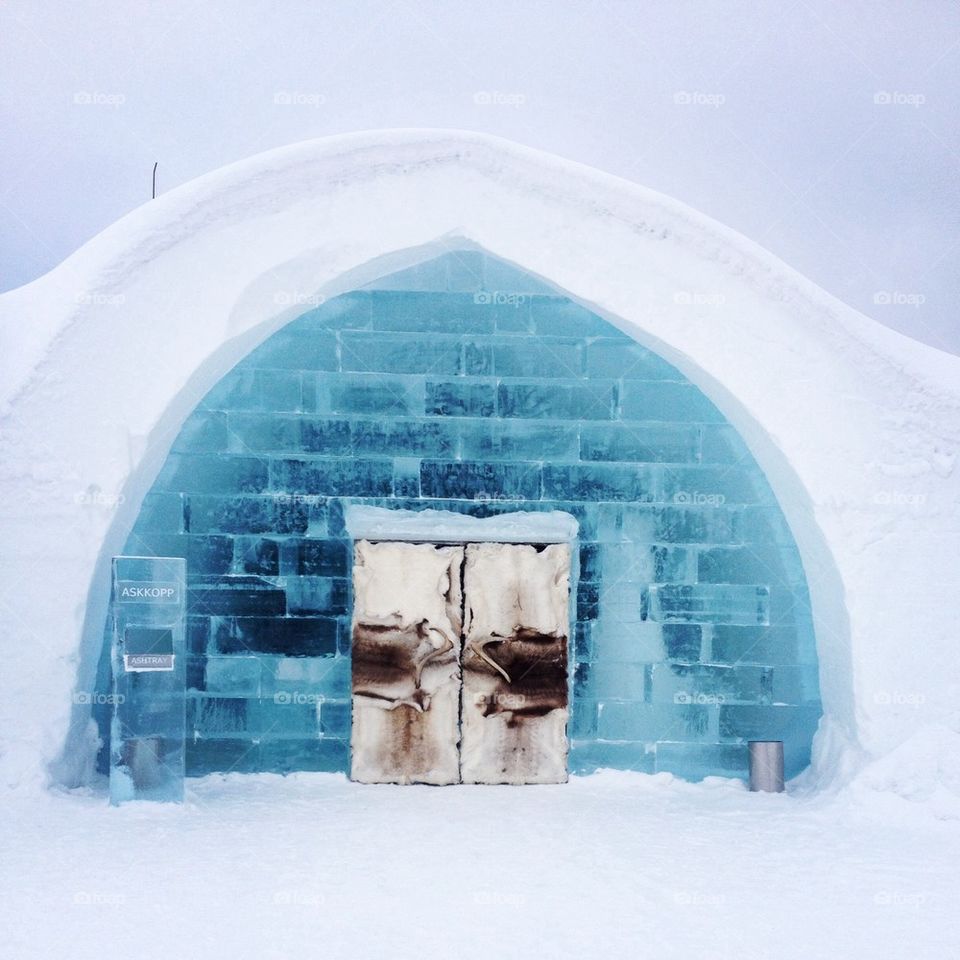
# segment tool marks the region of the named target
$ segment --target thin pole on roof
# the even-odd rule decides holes
[[[158,162],[155,162],[153,166],[152,179],[152,199],[156,199],[156,178]]]

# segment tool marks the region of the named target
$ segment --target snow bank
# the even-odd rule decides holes
[[[36,282],[0,297],[0,505],[5,543],[0,600],[4,625],[0,699],[3,783],[41,785],[72,731],[57,777],[80,782],[89,764],[89,704],[109,585],[109,556],[119,550],[176,431],[201,395],[257,343],[315,302],[446,250],[477,246],[538,276],[602,314],[681,369],[734,423],[769,476],[802,553],[815,611],[825,717],[815,748],[814,772],[819,781],[855,770],[860,756],[880,758],[927,725],[947,722],[960,688],[954,624],[960,620],[959,510],[960,361],[881,327],[829,296],[756,245],[676,202],[613,177],[496,139],[458,132],[410,131],[361,134],[301,144],[226,167],[139,208]]]
[[[360,505],[348,506],[345,512],[345,527],[353,539],[444,542],[556,543],[575,540],[579,524],[574,517],[561,511],[532,512],[520,510],[497,516],[482,518],[446,511],[429,509],[420,511],[398,510]]]

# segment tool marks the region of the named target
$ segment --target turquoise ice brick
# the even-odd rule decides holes
[[[171,454],[167,459],[158,476],[153,489],[159,491],[226,494],[231,493],[257,493],[267,489],[268,476],[267,461],[254,456],[236,456],[224,454]]]
[[[618,332],[616,328],[586,308],[563,296],[543,296],[535,295],[530,297],[530,313],[536,334],[546,336],[573,336],[578,337],[609,336],[616,337]]]
[[[701,462],[708,464],[717,463],[735,465],[752,463],[752,458],[743,440],[732,426],[724,423],[716,424],[701,424]]]
[[[533,324],[530,314],[530,296],[524,293],[506,292],[501,287],[478,294],[477,299],[482,301],[484,313],[493,315],[496,333],[526,336],[533,335]]]
[[[344,578],[308,576],[289,577],[285,584],[288,612],[293,616],[335,616],[346,611],[349,595],[349,581]]]
[[[143,533],[149,532],[175,534],[182,533],[184,526],[184,517],[185,505],[183,496],[180,492],[166,493],[148,493],[143,499],[137,519],[137,531]]]
[[[697,740],[708,734],[711,726],[711,714],[716,714],[719,708],[693,704],[653,704],[625,701],[609,701],[599,704],[597,734],[600,740],[623,740],[653,742],[672,739]]]
[[[703,583],[785,583],[788,579],[778,552],[768,553],[756,545],[747,545],[739,547],[710,548],[699,552],[697,563],[697,580]]]
[[[378,414],[391,416],[422,415],[424,400],[424,382],[421,376],[396,377],[383,373],[350,373],[328,381],[323,385],[325,389],[318,390],[317,413]]]
[[[303,331],[286,327],[269,338],[248,356],[246,362],[255,369],[269,369],[334,371],[338,369],[338,342],[336,333],[324,331]]]
[[[499,385],[497,395],[499,416],[512,417],[587,420],[613,420],[616,404],[616,384],[606,381],[575,383],[542,381],[534,382],[508,381]]]
[[[191,495],[189,499],[189,514],[190,530],[192,534],[224,533],[229,534],[259,534],[264,533],[291,534],[307,532],[315,506],[305,497],[298,497],[285,494],[260,496],[213,496]]]
[[[272,452],[288,452],[300,450],[300,421],[297,415],[280,415],[272,413],[231,413],[227,415],[228,444],[232,453],[260,454]]]
[[[668,660],[687,663],[697,662],[700,658],[703,647],[703,627],[699,624],[677,623],[668,623],[661,626],[665,655]]]
[[[655,752],[652,747],[642,742],[615,742],[592,740],[575,740],[570,743],[569,766],[571,773],[578,775],[589,775],[601,769],[616,769],[651,774],[655,772]]]
[[[773,701],[778,704],[807,704],[819,702],[819,670],[817,664],[791,664],[773,666]]]
[[[283,460],[275,459],[270,462],[270,486],[277,493],[286,493],[331,496],[388,496],[392,493],[393,473],[393,461],[388,459],[361,459],[314,458],[307,460]]]
[[[785,556],[798,557],[794,540],[782,512],[772,496],[768,494],[769,499],[754,505],[746,506],[743,511],[742,525],[744,541],[754,543],[767,543],[781,547]]]
[[[483,289],[486,269],[486,256],[481,251],[463,250],[450,252],[429,263],[444,271],[445,288],[448,292],[473,294]],[[424,288],[430,290],[438,289],[437,284]],[[439,282],[441,278],[437,276],[435,281]],[[427,282],[432,278],[424,277]]]
[[[462,373],[466,376],[490,376],[493,372],[493,350],[488,342],[471,341],[463,342]]]
[[[349,742],[332,738],[315,738],[299,739],[286,738],[275,740],[263,740],[259,748],[260,755],[259,760],[260,769],[278,773],[287,773],[299,771],[346,772],[349,765]]]
[[[688,422],[724,422],[724,417],[711,401],[691,383],[658,381],[624,380],[621,396],[621,420]]]
[[[496,257],[484,255],[484,289],[526,295],[529,302],[533,296],[557,297],[557,291],[551,284]]]
[[[765,586],[722,584],[653,584],[650,589],[649,619],[661,622],[679,621],[684,622],[723,623],[734,625],[762,625],[770,623],[769,588]]]
[[[291,692],[280,692],[251,701],[251,713],[257,717],[259,736],[262,739],[318,737],[320,732],[320,697],[308,691],[293,691]]]
[[[422,334],[491,334],[494,328],[494,319],[478,309],[472,293],[435,293],[428,297],[416,292],[394,291],[374,291],[372,295],[373,330],[385,332],[401,332],[408,331],[422,335],[418,338],[423,342]]]
[[[364,291],[357,291],[335,297],[304,313],[291,322],[286,329],[306,334],[331,330],[363,330],[371,328],[371,295]]]
[[[700,504],[700,498],[690,497],[691,502],[657,507],[644,513],[640,519],[645,522],[648,517],[652,523],[651,538],[661,542],[693,544],[739,544],[745,541],[743,510],[735,505],[721,505],[717,502]],[[640,536],[645,535],[645,531],[641,530]]]
[[[631,341],[622,334],[617,336],[608,334],[604,338],[591,340],[586,347],[585,367],[587,376],[592,377],[652,381],[681,381],[685,379],[675,368],[654,353]],[[649,419],[679,419],[672,417],[652,417]]]
[[[568,735],[570,739],[579,739],[584,740],[597,738],[597,722],[599,706],[596,700],[577,699],[571,704],[568,725]]]
[[[189,736],[194,738],[231,739],[254,739],[258,734],[257,719],[254,711],[249,708],[249,704],[257,702],[246,697],[232,696],[215,696],[201,694],[191,696],[187,702],[187,728]]]
[[[238,537],[234,539],[234,555],[233,572],[239,574],[246,574],[267,577],[274,577],[279,575],[279,544],[278,540],[254,536],[255,537]]]
[[[455,453],[458,440],[457,425],[435,418],[410,418],[398,419],[343,417],[304,417],[299,420],[300,430],[300,445],[305,452],[321,454],[349,456],[368,454],[391,456],[443,456]]]
[[[739,779],[746,779],[748,775],[748,749],[746,745],[714,744],[692,744],[688,742],[659,742],[656,748],[656,772],[670,772],[691,780],[698,781],[710,776],[715,776]]]
[[[261,666],[260,660],[254,656],[206,656],[205,661],[204,688],[207,693],[225,697],[258,697],[260,690]]]
[[[318,699],[340,700],[350,697],[350,661],[348,657],[332,657],[275,658],[271,665],[265,665],[261,689],[264,696],[272,696],[276,694],[308,695]]]
[[[202,776],[215,772],[228,773],[249,773],[261,770],[259,745],[257,741],[238,739],[193,739],[187,742],[186,757],[186,775],[191,777]]]
[[[536,500],[540,498],[541,478],[541,468],[539,464],[530,462],[489,463],[473,461],[444,461],[422,460],[420,470],[420,485],[423,496],[440,498],[464,496],[480,500]]]
[[[474,419],[462,419],[459,425],[462,456],[467,459],[554,460],[576,460],[579,444],[577,424],[520,420]]]
[[[687,505],[713,507],[728,505],[769,503],[769,491],[764,485],[758,482],[755,476],[745,471],[734,471],[724,465],[704,466],[686,466],[664,465],[660,468],[662,477],[662,497],[665,502],[682,506]]]
[[[462,346],[460,338],[435,333],[426,342],[420,335],[352,332],[343,332],[341,336],[341,369],[350,372],[425,373],[441,376],[456,376],[462,372]]]
[[[189,416],[181,428],[171,448],[171,452],[213,453],[226,451],[228,444],[227,414],[219,411],[209,411],[200,409]]]
[[[587,461],[620,461],[643,462],[697,463],[699,434],[697,425],[640,423],[613,423],[609,424],[589,423],[581,428],[581,459]]]
[[[574,659],[578,662],[591,662],[594,658],[593,629],[597,621],[584,621],[576,623],[574,630]]]
[[[420,482],[421,462],[420,458],[394,458],[393,494],[397,497],[416,498],[420,496]]]
[[[592,626],[593,659],[600,662],[614,661],[644,664],[663,659],[663,645],[661,629],[659,624],[625,621],[616,615],[615,607],[612,611],[609,604],[601,607],[601,616]]]
[[[575,681],[575,695],[579,698],[587,698],[599,700],[622,699],[640,702],[644,702],[649,678],[649,668],[647,664],[627,662],[600,661],[591,664],[578,666]]]
[[[320,726],[321,734],[325,737],[341,738],[345,739],[349,738],[351,729],[352,703],[348,700],[342,701],[323,701],[320,706]]]
[[[525,338],[494,342],[492,346],[493,372],[497,377],[537,377],[579,379],[583,374],[583,346],[580,341],[550,337],[539,336],[532,342]]]
[[[425,413],[442,416],[493,417],[497,403],[496,384],[492,381],[440,381],[428,380],[426,384]]]
[[[714,625],[712,629],[711,656],[714,661],[723,663],[790,664],[801,662],[796,626],[791,622],[763,626],[733,626],[722,624]]]
[[[651,701],[657,703],[712,706],[737,703],[760,704],[772,702],[773,688],[773,669],[759,666],[739,666],[694,664],[656,663],[651,668]]]
[[[240,366],[229,373],[205,396],[200,405],[204,410],[265,411],[295,411],[300,410],[303,398],[301,386],[302,378],[300,371],[265,370]]]
[[[543,474],[545,497],[578,500],[611,501],[652,501],[656,497],[657,482],[655,474],[649,466],[595,463],[561,465],[545,464]]]

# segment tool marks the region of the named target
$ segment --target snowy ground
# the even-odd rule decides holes
[[[668,777],[605,773],[555,787],[377,787],[354,785],[335,775],[210,777],[190,782],[189,802],[181,807],[138,803],[111,810],[101,796],[69,794],[8,801],[0,843],[0,957],[7,958],[272,958],[306,956],[353,960],[497,957],[818,958],[890,960],[953,957],[960,938],[960,821],[935,819],[929,809],[894,796],[859,790],[831,798],[753,795],[729,780],[690,785]]]

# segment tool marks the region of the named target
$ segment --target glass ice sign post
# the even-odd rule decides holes
[[[185,562],[182,558],[115,557],[113,563],[112,622],[113,715],[111,725],[110,766],[110,799],[113,804],[136,799],[182,801],[184,788],[185,700]]]

